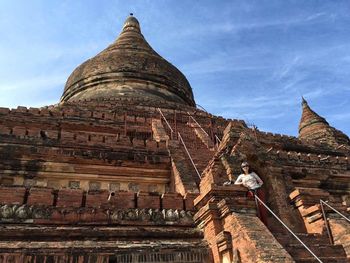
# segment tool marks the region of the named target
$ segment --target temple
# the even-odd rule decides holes
[[[228,119],[205,112],[196,106],[191,86],[184,75],[173,65],[156,53],[143,37],[138,20],[131,14],[126,20],[119,36],[110,46],[76,68],[67,80],[61,99],[57,104],[39,108],[18,107],[14,109],[0,108],[0,262],[53,263],[61,262],[78,263],[129,263],[140,262],[149,263],[172,262],[180,263],[241,262],[350,262],[350,225],[347,221],[350,209],[350,140],[347,135],[333,127],[313,110],[303,97],[298,137],[263,132],[254,127],[248,127],[244,121]],[[257,216],[256,200],[247,196],[247,189],[238,185],[223,185],[226,180],[237,178],[242,161],[247,161],[264,182],[263,189],[266,195],[266,204],[269,209],[266,225]]]

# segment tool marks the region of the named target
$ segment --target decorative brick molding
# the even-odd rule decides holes
[[[176,248],[171,247],[164,250],[166,251],[157,251],[160,247],[146,248],[141,250],[136,248],[123,251],[124,250],[119,251],[116,253],[109,252],[97,253],[82,250],[78,252],[74,252],[58,253],[53,250],[51,253],[44,253],[40,252],[23,254],[19,253],[1,253],[0,258],[1,262],[7,263],[14,262],[72,262],[103,263],[113,262],[128,263],[140,262],[147,263],[161,263],[165,262],[180,263],[209,263],[211,262],[209,253],[202,244],[199,244],[203,247],[193,247],[193,244],[184,242],[180,248],[179,244]],[[167,247],[165,243],[163,247]],[[188,245],[192,245],[189,248]]]
[[[189,211],[173,209],[165,209],[161,210],[157,209],[139,209],[135,208],[125,209],[110,209],[74,208],[65,208],[38,206],[20,205],[0,205],[0,222],[7,223],[17,223],[62,224],[93,224],[97,223],[102,224],[126,224],[161,225],[193,225],[193,213]]]

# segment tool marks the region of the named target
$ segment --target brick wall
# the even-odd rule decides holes
[[[150,208],[157,209],[167,209],[184,210],[186,205],[186,211],[194,211],[193,199],[198,195],[189,193],[184,197],[178,193],[168,193],[162,194],[156,193],[142,192],[136,193],[132,192],[120,191],[111,192],[106,190],[101,190],[89,191],[85,193],[80,189],[68,189],[54,190],[50,188],[30,188],[27,192],[25,187],[8,187],[0,186],[0,204],[21,204],[46,206],[69,207],[111,207],[121,209],[135,208],[144,209]]]
[[[53,190],[49,188],[31,188],[29,192],[29,194],[27,202],[28,205],[40,205],[49,206],[53,205],[54,201],[54,199]]]
[[[24,201],[26,190],[24,187],[7,187],[1,186],[0,189],[0,204],[23,204],[25,200]]]
[[[60,207],[80,207],[82,206],[83,198],[83,191],[79,189],[62,189],[58,191],[57,196],[57,206]]]

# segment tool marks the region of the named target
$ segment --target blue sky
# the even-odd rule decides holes
[[[254,124],[261,130],[297,136],[301,110],[300,102],[302,94],[308,101],[310,106],[332,125],[350,135],[350,1],[330,0],[286,0],[226,1],[152,0],[118,1],[106,0],[92,1],[0,0],[0,106],[14,108],[19,105],[38,107],[58,102],[66,80],[74,68],[106,47],[117,37],[128,14],[132,11],[140,22],[143,34],[154,49],[165,58],[179,68],[187,77],[194,91],[196,102],[209,112],[229,118],[238,118]]]

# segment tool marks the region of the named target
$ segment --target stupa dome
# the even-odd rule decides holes
[[[178,69],[155,52],[142,35],[139,23],[135,17],[131,15],[126,20],[124,24],[123,29],[116,41],[94,57],[88,60],[76,68],[67,80],[61,101],[74,101],[88,99],[95,99],[119,97],[131,97],[135,99],[148,99],[149,101],[162,99],[168,101],[191,106],[195,106],[192,90],[189,83],[186,78]]]

